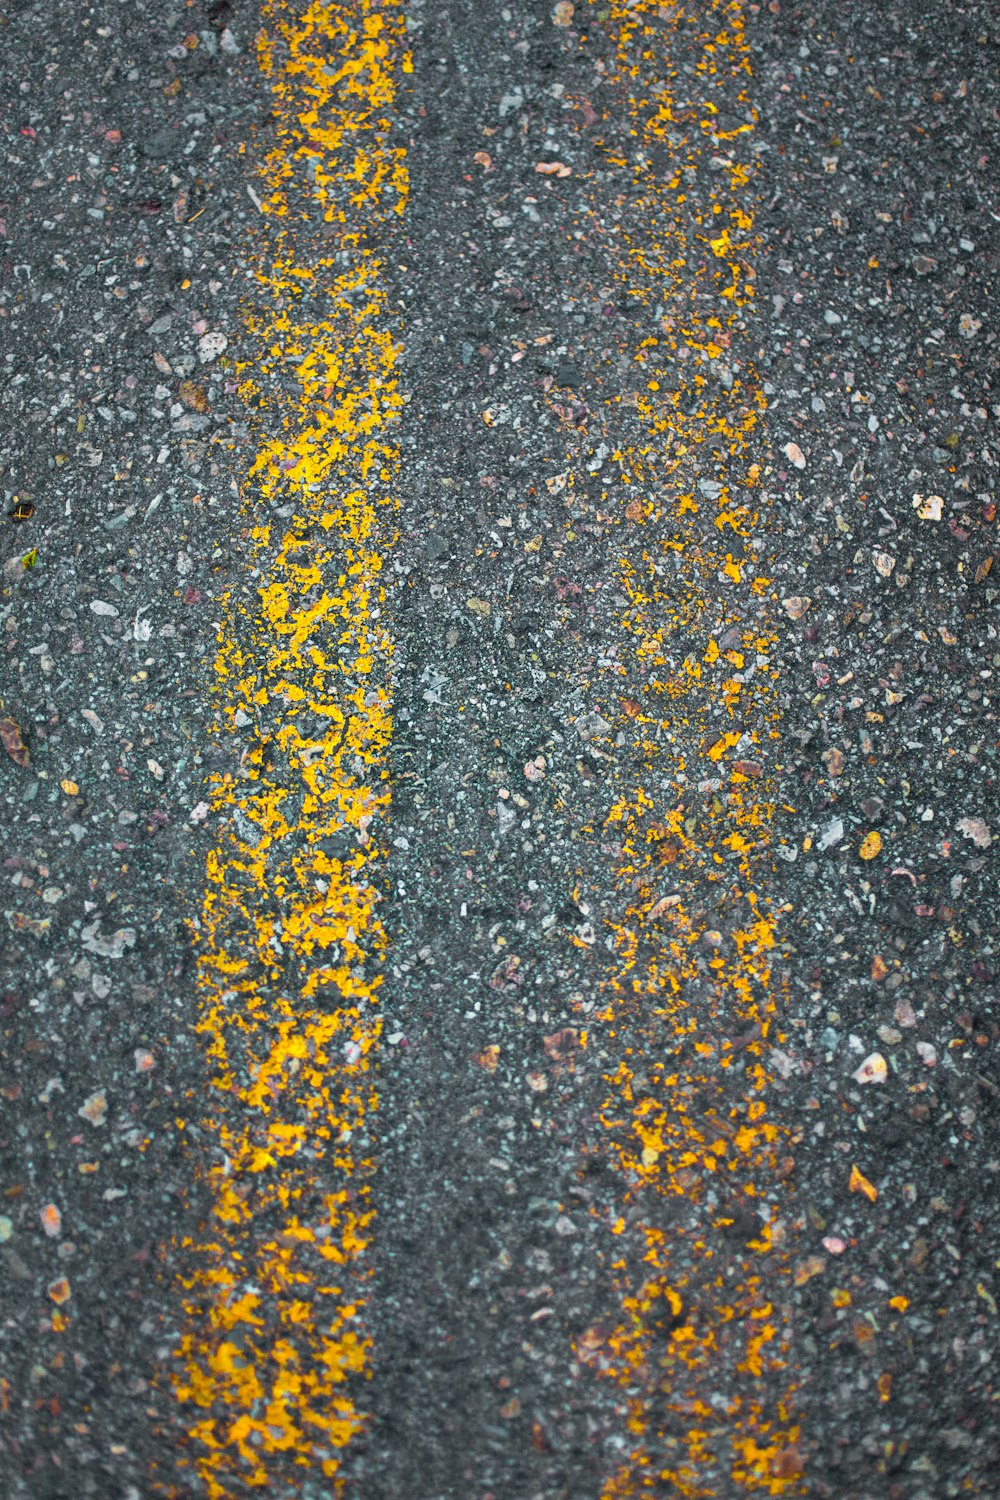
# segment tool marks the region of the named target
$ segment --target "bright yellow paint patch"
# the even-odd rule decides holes
[[[615,725],[629,744],[604,837],[618,843],[619,916],[611,921],[617,956],[604,1023],[620,1050],[603,1113],[609,1155],[619,1174],[622,1216],[614,1223],[620,1314],[614,1331],[590,1330],[576,1349],[580,1359],[620,1385],[627,1456],[604,1484],[602,1500],[669,1494],[699,1500],[802,1492],[802,1474],[783,1289],[792,1280],[778,1186],[791,1171],[790,1139],[769,1109],[767,1056],[781,1038],[772,967],[778,917],[767,897],[768,847],[775,795],[767,764],[778,733],[773,654],[776,600],[761,567],[768,539],[752,493],[760,472],[750,467],[749,448],[766,404],[753,375],[748,327],[754,287],[750,170],[725,164],[751,126],[748,52],[739,5],[728,0],[614,0],[602,15],[616,59],[607,88],[628,109],[635,150],[628,160],[609,152],[629,207],[616,234],[620,287],[646,309],[646,325],[660,304],[663,335],[638,341],[632,358],[644,375],[652,358],[671,373],[672,392],[644,379],[632,399],[642,437],[614,454],[639,501],[623,493],[616,518],[623,537],[617,583],[626,598],[620,671],[629,706]],[[712,92],[723,75],[746,123],[722,129]],[[726,385],[708,372],[724,356],[736,376]],[[612,431],[623,403],[612,396],[603,415]],[[676,61],[692,57],[692,38],[698,47],[696,75]],[[688,183],[700,183],[693,219]]]
[[[878,1196],[877,1188],[863,1175],[856,1165],[852,1165],[849,1181],[849,1191],[863,1195],[871,1202],[875,1202]]]
[[[859,855],[864,860],[872,860],[881,852],[883,844],[881,834],[877,831],[871,831],[864,838],[859,849]]]
[[[245,343],[260,354],[240,367],[258,446],[245,487],[246,553],[240,562],[256,579],[256,604],[247,606],[236,587],[224,598],[215,664],[218,737],[239,749],[239,769],[216,778],[211,794],[219,834],[209,854],[199,934],[200,1023],[213,1077],[195,1148],[213,1207],[196,1240],[182,1246],[186,1319],[173,1381],[191,1441],[190,1462],[209,1500],[261,1490],[291,1495],[306,1471],[339,1494],[340,1453],[366,1421],[357,1391],[369,1368],[364,1310],[371,1221],[371,1121],[384,933],[378,915],[384,840],[378,829],[388,806],[386,756],[391,730],[388,672],[393,647],[381,619],[383,554],[393,535],[398,452],[390,431],[402,403],[394,373],[398,349],[377,246],[405,203],[407,182],[402,150],[388,143],[404,25],[396,0],[311,4],[295,17],[271,0],[258,41],[259,60],[272,100],[278,141],[260,168],[263,211]]]

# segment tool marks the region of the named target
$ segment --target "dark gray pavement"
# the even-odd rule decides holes
[[[395,682],[381,918],[387,933],[373,1146],[375,1226],[364,1294],[370,1368],[352,1398],[371,1420],[343,1452],[343,1491],[362,1500],[552,1500],[789,1494],[862,1500],[996,1497],[998,1304],[997,593],[998,15],[990,4],[688,4],[629,23],[626,9],[535,6],[412,5],[392,125],[411,174],[407,211],[385,246],[385,273],[404,351],[397,541],[385,557]],[[212,661],[224,592],[250,595],[239,496],[263,421],[239,400],[234,362],[254,356],[240,309],[259,244],[258,165],[276,138],[252,5],[84,5],[10,6],[2,27],[2,666],[3,925],[0,929],[0,1494],[21,1500],[200,1498],[191,1416],[168,1379],[184,1323],[180,1242],[208,1212],[208,1093],[191,927],[204,897],[206,776],[236,769],[235,749],[210,731]],[[701,221],[717,205],[753,216],[741,258],[756,295],[724,305]],[[721,771],[711,752],[731,726],[722,688],[679,683],[712,642],[744,657],[740,733]],[[265,1493],[306,1500],[338,1492],[304,1453],[276,1457]],[[691,1142],[733,1139],[760,1120],[744,1164],[712,1178]],[[718,311],[729,343],[702,376],[687,333]],[[670,96],[676,115],[656,141],[643,141],[636,100]],[[740,492],[738,528],[713,524],[720,475]],[[775,923],[770,978],[748,933],[757,912]],[[643,407],[652,377],[673,414],[658,438]],[[687,110],[705,97],[719,110],[714,136]],[[638,1121],[658,1121],[663,1146],[642,1150]],[[758,1322],[774,1331],[757,1364],[747,1350]],[[686,205],[663,206],[674,172],[686,183]],[[723,437],[700,445],[690,434],[716,416]],[[678,516],[670,498],[690,490],[703,510]],[[252,1494],[238,1467],[218,1494]]]

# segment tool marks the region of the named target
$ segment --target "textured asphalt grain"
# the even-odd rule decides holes
[[[379,324],[402,345],[390,484],[379,524],[393,730],[382,760],[390,805],[345,818],[317,855],[380,886],[375,938],[350,959],[379,1002],[327,1075],[334,1093],[372,1078],[378,1100],[355,1158],[303,1157],[304,1221],[344,1187],[361,1228],[338,1283],[340,1313],[356,1299],[364,1358],[340,1392],[363,1418],[326,1447],[306,1420],[286,1447],[284,1417],[230,1383],[184,1384],[176,1351],[196,1348],[207,1250],[235,1129],[258,1141],[283,1105],[218,1097],[202,1023],[206,860],[247,813],[224,802],[258,744],[270,786],[297,785],[287,698],[227,721],[212,681],[225,632],[253,659],[259,578],[310,520],[249,470],[267,442],[295,439],[270,329],[281,309],[253,278],[284,243],[319,259],[327,232],[296,198],[297,239],[270,241],[260,205],[293,114],[254,52],[308,7],[80,5],[9,7],[3,37],[2,527],[3,917],[0,989],[0,1491],[22,1500],[252,1494],[514,1500],[779,1494],[899,1500],[996,1495],[998,1281],[996,795],[998,24],[989,4],[582,6],[473,5],[320,6],[325,25],[381,14],[391,40],[380,152],[406,156],[406,212],[345,208],[342,269],[376,266]],[[308,1361],[327,1306],[308,1268],[295,1304],[264,1291],[226,1369],[256,1367],[265,1386]],[[264,1187],[243,1194],[247,1255],[300,1249]],[[232,1430],[239,1418],[269,1423],[253,1467]],[[717,206],[738,240],[713,255],[702,222]],[[340,562],[327,556],[310,602],[336,588]],[[642,99],[672,110],[647,141]],[[264,999],[287,978],[260,960]],[[873,1052],[884,1083],[854,1078]]]

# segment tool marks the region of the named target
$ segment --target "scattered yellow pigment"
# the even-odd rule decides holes
[[[404,23],[396,0],[313,3],[296,14],[269,0],[258,40],[259,62],[273,105],[274,146],[260,167],[261,231],[249,251],[257,271],[244,344],[260,353],[241,370],[258,446],[245,487],[243,565],[256,583],[224,597],[216,656],[217,736],[238,748],[238,769],[216,778],[211,797],[216,828],[199,927],[200,1028],[210,1061],[213,1091],[197,1127],[197,1156],[213,1207],[197,1237],[183,1245],[185,1323],[173,1382],[190,1440],[188,1461],[211,1500],[260,1488],[277,1497],[298,1493],[305,1470],[337,1494],[342,1451],[366,1420],[357,1394],[368,1367],[365,1297],[372,1216],[370,1135],[384,934],[377,912],[384,862],[391,643],[381,620],[383,555],[393,536],[398,453],[391,434],[401,403],[395,373],[398,350],[379,249],[406,200],[404,153],[389,139]]]
[[[772,970],[778,915],[768,898],[769,840],[776,793],[770,767],[777,738],[773,590],[761,570],[769,540],[753,494],[759,475],[747,456],[766,405],[751,370],[748,325],[753,298],[752,173],[743,138],[753,129],[748,53],[739,5],[728,0],[615,0],[591,13],[607,28],[616,58],[611,86],[628,104],[633,142],[627,153],[610,152],[625,206],[614,240],[620,287],[645,305],[644,335],[633,350],[636,392],[607,400],[603,421],[623,434],[623,408],[638,440],[621,438],[613,521],[622,540],[617,584],[626,598],[619,702],[609,707],[630,746],[617,773],[618,799],[599,837],[618,846],[619,915],[611,920],[617,955],[605,1021],[620,1051],[602,1116],[620,1187],[617,1327],[589,1330],[576,1349],[582,1361],[620,1384],[628,1455],[603,1487],[604,1500],[669,1494],[707,1500],[800,1492],[803,1484],[789,1357],[789,1314],[781,1305],[790,1270],[783,1222],[773,1203],[792,1167],[787,1134],[769,1115],[767,1053],[781,1042]],[[743,123],[719,121],[722,98],[738,101]],[[696,52],[697,74],[679,68]]]

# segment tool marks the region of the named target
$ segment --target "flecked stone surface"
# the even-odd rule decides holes
[[[389,818],[377,821],[386,944],[373,1139],[375,1222],[361,1314],[371,1353],[350,1397],[371,1419],[342,1454],[346,1494],[438,1500],[773,1494],[901,1500],[996,1494],[997,1269],[996,564],[997,16],[987,3],[596,6],[414,4],[386,141],[406,152],[408,208],[373,248],[402,354],[397,537],[386,553],[384,619],[393,643]],[[261,242],[260,163],[281,136],[253,40],[283,20],[244,4],[95,5],[12,8],[3,27],[0,355],[4,360],[0,699],[3,895],[0,937],[0,1489],[18,1500],[202,1495],[193,1422],[168,1378],[184,1325],[181,1242],[205,1217],[216,1158],[191,935],[215,828],[208,777],[240,773],[241,742],[213,733],[212,664],[225,594],[252,607],[247,472],[269,411],[240,399],[236,362],[258,359],[244,311]],[[745,210],[738,299],[720,302],[727,263],[702,219]],[[330,1494],[307,1450],[269,1480],[280,1499]],[[222,1494],[252,1493],[237,1469]]]

